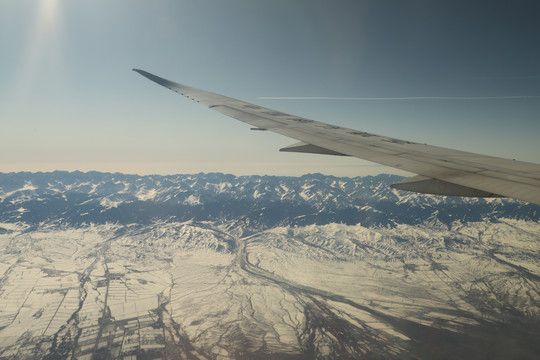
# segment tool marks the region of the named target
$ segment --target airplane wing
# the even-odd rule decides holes
[[[347,156],[352,156],[414,173],[418,175],[392,185],[396,189],[439,195],[485,197],[509,197],[540,205],[540,165],[455,150],[392,138],[340,127],[284,113],[221,95],[176,83],[138,69],[132,69],[140,74],[157,83],[223,114],[251,125],[253,130],[268,130],[300,141],[279,151],[312,153]]]

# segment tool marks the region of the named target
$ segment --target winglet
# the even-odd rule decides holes
[[[228,101],[238,101],[225,96],[202,90],[168,80],[155,75],[140,69],[133,68],[132,70],[152,81],[160,85],[178,93],[190,99],[210,107],[222,104]]]
[[[150,80],[159,84],[174,91],[176,89],[173,89],[175,85],[178,86],[179,84],[173,82],[168,80],[152,74],[143,70],[142,70],[134,68],[132,70],[149,79]]]

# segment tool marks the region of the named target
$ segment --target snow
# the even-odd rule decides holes
[[[141,189],[134,195],[141,201],[154,200],[157,194],[158,194],[156,189]]]
[[[419,358],[413,348],[426,342],[414,328],[430,334],[435,350],[450,335],[458,344],[475,334],[497,333],[508,344],[519,344],[521,352],[537,349],[519,334],[539,332],[540,305],[539,222],[498,217],[495,221],[466,222],[463,218],[444,222],[432,211],[429,220],[419,225],[395,223],[376,227],[330,223],[325,225],[283,226],[266,229],[253,218],[176,222],[169,219],[139,224],[121,225],[116,223],[68,225],[60,221],[26,224],[17,220],[0,223],[0,318],[0,358],[32,358],[39,351],[52,354],[55,343],[69,348],[72,358],[92,358],[95,348],[108,346],[118,352],[118,358],[128,358],[144,348],[161,353],[174,349],[180,358],[229,358],[276,354],[307,359],[314,353],[337,359],[344,350],[349,358]],[[199,189],[205,187],[211,192],[232,191],[242,199],[309,199],[315,213],[338,209],[349,197],[326,192],[317,184],[301,185],[266,184],[259,179],[249,186],[244,178],[233,183],[219,180],[211,185],[194,176],[163,181],[162,189],[156,186],[160,181],[109,180],[98,185],[87,181],[65,186],[93,195],[84,197],[75,205],[115,207],[130,201],[184,200],[184,205],[200,205],[209,195]],[[32,181],[16,186],[18,193],[9,211],[19,216],[27,215],[27,199],[46,199],[46,194],[26,194],[39,191]],[[372,215],[379,211],[376,204],[358,202],[357,206]],[[53,181],[47,190],[57,199],[62,184]],[[490,348],[496,340],[481,337],[478,349]],[[359,187],[345,180],[333,181],[333,187]],[[426,201],[414,196],[399,195],[398,201]],[[393,193],[382,186],[375,188],[390,199]],[[291,215],[303,221],[309,217],[302,213]],[[78,334],[76,346],[69,343],[74,335]],[[190,186],[200,181],[198,191]],[[428,201],[443,201],[436,197]]]
[[[195,195],[190,195],[184,200],[184,204],[194,205],[198,205],[201,204],[200,197]]]
[[[103,208],[107,209],[116,208],[124,202],[123,200],[116,200],[116,201],[109,198],[103,198],[102,200],[101,198],[100,204]]]

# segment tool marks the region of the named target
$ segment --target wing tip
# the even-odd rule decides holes
[[[146,74],[147,72],[143,70],[136,68],[132,68],[132,71],[136,72],[142,75]]]
[[[161,85],[172,90],[173,90],[172,87],[176,85],[176,86],[180,85],[173,82],[169,80],[165,79],[153,74],[143,70],[135,68],[132,69],[132,70],[147,78],[148,79]]]

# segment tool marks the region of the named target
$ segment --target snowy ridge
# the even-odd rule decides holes
[[[34,173],[0,174],[0,221],[36,223],[57,220],[75,225],[80,224],[113,222],[128,223],[152,222],[158,219],[172,219],[176,221],[237,221],[241,219],[250,222],[252,228],[256,222],[260,229],[284,225],[303,225],[339,222],[353,225],[359,223],[368,226],[376,225],[413,224],[438,221],[443,224],[448,225],[455,221],[477,221],[502,217],[538,221],[540,217],[540,206],[532,205],[509,199],[497,199],[457,198],[415,194],[391,189],[389,185],[400,180],[398,176],[382,175],[374,177],[342,178],[314,174],[296,177],[248,176],[238,177],[231,175],[211,174],[157,176],[145,176],[99,173],[79,173],[54,172],[50,173]]]

